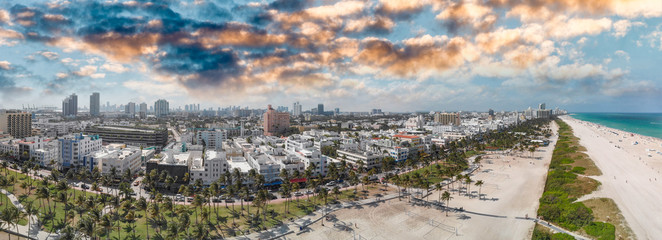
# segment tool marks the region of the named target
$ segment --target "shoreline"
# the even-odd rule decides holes
[[[645,135],[628,131],[607,126],[602,124],[596,123],[590,121],[582,120],[574,117],[572,116],[578,114],[576,113],[570,113],[566,115],[563,116],[567,116],[575,120],[595,125],[599,126],[599,127],[622,132],[630,134],[632,134],[635,136],[639,137],[653,141],[662,141],[662,137],[657,137]]]
[[[624,217],[628,225],[632,230],[635,237],[639,239],[655,239],[655,236],[662,236],[662,229],[658,229],[662,224],[662,220],[657,216],[662,210],[658,203],[662,196],[662,172],[662,139],[637,134],[574,118],[569,115],[559,117],[571,127],[576,137],[580,139],[580,144],[585,148],[585,152],[602,172],[601,176],[588,176],[601,182],[601,186],[595,191],[580,198],[582,200],[604,197],[613,199]]]

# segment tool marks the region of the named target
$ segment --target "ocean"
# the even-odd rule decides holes
[[[662,139],[662,113],[571,113],[570,115],[574,118],[602,125],[608,127],[625,131],[638,134]]]

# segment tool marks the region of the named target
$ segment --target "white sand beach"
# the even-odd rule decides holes
[[[467,212],[450,212],[447,218],[444,212],[433,207],[413,206],[404,199],[400,202],[396,199],[377,205],[340,210],[333,213],[336,219],[335,224],[327,222],[324,227],[318,222],[310,226],[311,231],[297,235],[289,235],[288,238],[301,239],[352,239],[355,235],[361,239],[530,239],[534,224],[531,220],[519,219],[526,216],[535,218],[538,205],[538,200],[542,194],[551,157],[556,141],[555,135],[549,146],[540,148],[531,159],[528,152],[509,155],[495,153],[486,155],[482,163],[482,167],[471,176],[473,182],[470,188],[473,198],[453,191],[449,207],[463,207]],[[478,180],[482,180],[486,183],[482,187],[483,200],[478,198],[479,188],[473,184]],[[439,193],[433,192],[429,197],[429,201],[436,201]],[[552,128],[555,134],[558,128],[554,122]],[[350,227],[351,231],[344,230],[342,226]]]
[[[638,239],[659,239],[662,235],[662,206],[660,202],[662,198],[662,156],[656,152],[662,151],[662,140],[630,133],[575,119],[564,115],[562,119],[572,127],[575,135],[580,138],[580,144],[587,149],[587,153],[604,175],[591,177],[603,183],[597,191],[581,198],[580,200],[598,197],[612,198],[618,206],[629,225]]]

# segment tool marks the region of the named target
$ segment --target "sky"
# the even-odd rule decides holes
[[[437,0],[265,0],[261,1],[219,0],[94,1],[88,0],[54,1],[4,0],[0,3],[0,108],[19,108],[25,104],[60,107],[62,99],[75,92],[79,97],[79,106],[89,106],[89,94],[100,91],[102,104],[125,104],[130,101],[152,105],[156,99],[166,99],[175,107],[198,102],[203,108],[235,105],[265,108],[267,104],[292,107],[292,103],[299,101],[306,110],[323,103],[327,109],[338,108],[342,111],[366,111],[373,108],[397,112],[475,110],[521,110],[542,102],[576,112],[662,112],[662,0],[472,0],[459,1]]]

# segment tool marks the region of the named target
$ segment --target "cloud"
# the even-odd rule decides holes
[[[427,3],[425,0],[421,1],[397,0],[380,0],[375,12],[380,15],[385,15],[394,18],[403,19],[407,19],[416,14],[422,12],[423,8]]]
[[[5,10],[4,9],[0,9],[0,23],[4,23],[7,24],[11,22],[9,13]]]
[[[376,34],[383,34],[390,33],[395,25],[395,24],[390,18],[382,17],[365,17],[358,19],[349,20],[345,25],[343,30],[346,32],[364,32]]]
[[[37,53],[46,59],[50,61],[56,60],[60,57],[59,56],[57,53],[48,51],[39,51]]]
[[[26,82],[29,78],[34,77],[31,72],[27,71],[24,67],[18,65],[14,65],[7,61],[0,61],[0,96],[6,101],[13,98],[23,96],[30,93],[32,90],[32,88],[27,86],[21,86],[17,85],[17,80],[22,83]]]
[[[124,67],[124,65],[119,63],[109,62],[107,62],[100,67],[103,69],[112,72],[119,73],[123,73],[129,70],[127,69],[129,68]]]
[[[469,26],[475,31],[479,31],[480,32],[489,30],[493,26],[497,19],[496,15],[492,14],[492,8],[478,4],[472,3],[457,2],[447,7],[440,13],[436,17],[437,19],[444,20],[444,24],[448,27],[449,31],[455,33],[462,27]]]
[[[372,39],[364,40],[363,48],[355,58],[356,62],[367,66],[380,68],[397,75],[403,77],[413,76],[425,71],[431,70],[436,71],[444,71],[461,66],[466,62],[475,60],[476,56],[473,48],[465,39],[458,37],[450,39],[443,37],[433,37],[429,35],[421,37],[404,40],[404,44],[396,45],[389,41],[380,39]]]
[[[596,35],[604,31],[611,29],[612,23],[611,19],[605,18],[596,19],[584,18],[568,18],[564,16],[559,16],[546,23],[547,33],[552,37],[561,39],[565,39],[574,37],[582,35]]]
[[[614,52],[614,54],[623,58],[627,61],[631,60],[630,59],[630,57],[628,53],[622,50],[618,50]]]
[[[11,63],[7,61],[0,61],[0,69],[6,70],[10,70],[11,68]]]
[[[82,67],[77,71],[73,71],[72,74],[79,77],[83,77],[100,78],[104,78],[105,76],[105,74],[101,73],[97,73],[98,66],[88,65],[87,65]]]
[[[632,26],[644,26],[646,25],[642,22],[632,22],[626,19],[623,19],[618,21],[613,24],[614,31],[612,35],[618,38],[623,37],[625,36]]]

